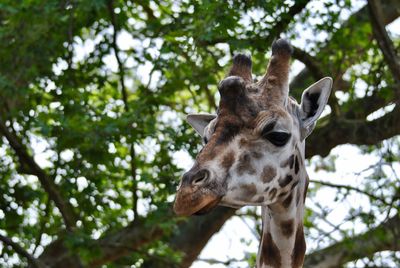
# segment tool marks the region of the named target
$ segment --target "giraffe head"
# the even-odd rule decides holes
[[[286,197],[299,182],[299,174],[304,172],[304,139],[309,135],[327,103],[332,83],[332,78],[324,78],[307,88],[303,93],[300,105],[288,95],[289,88],[288,77],[292,49],[287,41],[280,39],[272,44],[272,57],[265,74],[259,82],[253,83],[250,57],[239,54],[234,57],[233,65],[226,78],[221,81],[218,87],[221,98],[217,115],[203,114],[189,114],[187,120],[203,138],[205,145],[198,155],[193,167],[183,175],[176,197],[174,209],[178,215],[202,214],[209,211],[217,205],[240,207],[246,205],[270,205]]]

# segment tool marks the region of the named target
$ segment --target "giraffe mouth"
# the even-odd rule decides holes
[[[219,203],[221,199],[222,198],[219,198],[211,202],[193,214],[196,215],[203,215],[208,213],[214,209]]]
[[[209,212],[218,205],[222,197],[220,197],[214,194],[209,192],[199,191],[194,192],[190,189],[180,189],[177,194],[173,208],[175,213],[180,216],[202,215]]]

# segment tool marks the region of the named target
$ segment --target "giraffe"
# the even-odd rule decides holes
[[[238,208],[247,205],[262,206],[262,234],[257,257],[257,267],[302,267],[306,248],[303,227],[304,206],[309,179],[305,167],[305,139],[312,131],[328,100],[333,80],[329,77],[323,78],[309,87],[303,92],[300,105],[288,95],[289,91],[288,77],[292,47],[285,39],[278,39],[272,45],[272,55],[265,74],[259,82],[253,82],[251,57],[243,54],[236,55],[233,59],[233,64],[226,78],[221,81],[218,88],[221,97],[217,114],[192,114],[187,116],[187,121],[203,139],[205,145],[199,153],[192,168],[184,174],[178,187],[174,205],[175,214],[184,216],[207,213],[218,205]]]

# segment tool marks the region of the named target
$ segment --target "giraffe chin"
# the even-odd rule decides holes
[[[193,214],[194,215],[203,215],[208,213],[214,209],[219,203],[221,199],[222,198],[219,198],[215,200],[208,204],[204,207]]]
[[[180,216],[202,215],[209,212],[219,204],[221,197],[211,194],[203,195],[193,199],[190,195],[180,194],[178,192],[173,208],[175,213]]]

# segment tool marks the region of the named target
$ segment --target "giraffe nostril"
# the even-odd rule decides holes
[[[209,176],[209,171],[204,169],[196,173],[192,178],[192,184],[195,185],[199,185],[203,183]]]

